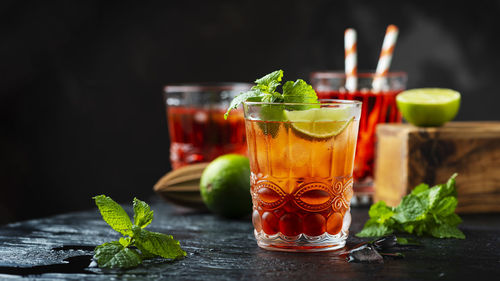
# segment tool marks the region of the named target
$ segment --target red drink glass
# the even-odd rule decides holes
[[[335,99],[356,100],[361,101],[363,105],[361,114],[353,175],[354,179],[354,191],[356,196],[354,199],[360,199],[367,203],[374,191],[373,181],[373,177],[375,146],[375,133],[376,125],[382,123],[398,123],[402,121],[401,114],[397,108],[395,98],[397,94],[406,89],[407,74],[403,72],[393,72],[382,78],[376,78],[376,73],[370,72],[357,74],[357,90],[349,92],[345,88],[346,76],[344,72],[338,71],[319,71],[311,73],[311,84],[316,91],[319,98]],[[382,79],[379,90],[374,89],[373,85],[375,79]],[[355,205],[356,201],[351,204]]]
[[[164,89],[167,112],[167,118],[170,137],[170,158],[173,170],[189,164],[204,162],[208,162],[223,154],[231,153],[246,154],[247,150],[245,134],[245,124],[242,110],[238,109],[231,113],[231,117],[224,121],[224,114],[232,99],[241,92],[249,90],[252,85],[243,83],[214,83],[210,84],[167,85]]]

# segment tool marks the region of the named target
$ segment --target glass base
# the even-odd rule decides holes
[[[348,231],[343,230],[336,235],[332,235],[325,233],[319,236],[308,236],[303,234],[293,237],[285,236],[280,233],[273,235],[268,235],[261,231],[261,232],[254,231],[258,246],[266,250],[294,252],[309,252],[330,251],[337,250],[344,247],[348,236]]]

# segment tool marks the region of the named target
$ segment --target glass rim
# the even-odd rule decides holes
[[[356,100],[352,100],[330,99],[319,99],[320,103],[283,103],[261,102],[257,102],[247,101],[243,102],[243,104],[250,105],[288,105],[292,106],[303,105],[351,105],[355,106],[357,105],[361,106],[363,102]]]
[[[192,92],[215,91],[225,91],[227,90],[240,91],[248,90],[254,85],[249,83],[243,82],[201,82],[199,83],[188,83],[170,84],[166,85],[163,89],[164,93]]]
[[[362,71],[357,73],[356,77],[361,78],[369,78],[382,77],[391,78],[402,77],[406,77],[408,76],[407,72],[401,71],[392,71],[384,75],[379,75],[373,70],[365,70],[367,71]],[[345,78],[346,76],[345,71],[343,70],[318,70],[320,71],[315,71],[311,72],[310,76],[312,77],[319,78]]]

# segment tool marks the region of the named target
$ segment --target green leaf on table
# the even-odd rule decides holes
[[[449,197],[442,198],[436,205],[432,210],[433,213],[439,216],[446,216],[452,214],[454,214],[455,209],[458,203],[456,197],[448,196]]]
[[[417,240],[412,238],[404,237],[397,237],[397,244],[402,245],[412,245],[419,246],[422,244]]]
[[[368,220],[361,232],[360,232],[355,235],[358,237],[373,237],[384,236],[392,233],[393,231],[387,226],[386,225],[377,223],[375,220]]]
[[[95,252],[94,259],[96,260],[99,267],[110,268],[129,268],[134,267],[141,264],[142,260],[139,254],[136,250],[125,247],[118,241],[114,241],[112,242],[108,242],[96,247]]]
[[[154,213],[150,208],[148,204],[136,198],[135,197],[133,202],[134,216],[134,224],[139,227],[143,228],[150,224],[152,222],[153,218],[153,213]]]
[[[132,234],[132,223],[129,216],[122,207],[109,197],[104,195],[100,195],[92,198],[96,201],[95,202],[98,207],[103,218],[114,230],[124,235],[128,235]]]
[[[452,226],[456,226],[460,224],[462,221],[462,220],[457,214],[453,213],[446,216],[438,216],[434,215],[434,217],[435,221],[439,224],[444,224]]]
[[[412,196],[413,195],[415,195],[417,196],[429,190],[429,185],[425,184],[426,183],[422,183],[418,185],[411,191]]]
[[[394,215],[393,217],[396,221],[400,223],[404,223],[414,221],[421,220],[425,214],[427,210],[427,205],[425,200],[422,200],[417,196],[410,194],[403,198],[399,205],[395,209]]]
[[[121,238],[117,241],[102,244],[95,248],[94,257],[99,267],[119,268],[129,268],[141,264],[143,260],[156,257],[161,257],[169,259],[177,259],[186,256],[186,252],[182,250],[178,241],[174,240],[172,236],[156,232],[150,232],[142,228],[150,224],[153,219],[153,212],[147,203],[134,197],[133,205],[134,213],[134,226],[122,207],[107,196],[101,195],[94,197],[96,203],[100,210],[104,220],[116,230],[126,236]]]
[[[452,226],[444,224],[441,224],[436,227],[431,229],[430,232],[431,235],[437,238],[450,238],[465,239],[465,236],[463,232],[459,230],[456,226]]]
[[[400,203],[397,207],[389,207],[382,200],[372,205],[369,211],[370,218],[365,225],[362,231],[356,235],[360,237],[380,236],[395,232],[403,232],[413,234],[420,236],[425,235],[429,235],[440,238],[453,238],[464,239],[465,236],[457,227],[462,221],[455,212],[458,202],[456,196],[455,179],[458,174],[453,174],[445,184],[439,184],[430,188],[427,184],[421,184],[415,187],[410,194],[403,197]]]
[[[156,232],[152,232],[142,229],[134,229],[134,238],[137,246],[145,250],[149,253],[153,254],[169,259],[176,259],[181,258],[186,256],[186,252],[181,249],[179,241],[175,240],[172,236]]]
[[[379,201],[371,206],[369,212],[369,216],[378,222],[376,223],[383,224],[394,215],[394,212],[392,207],[387,206],[385,202],[381,201]]]
[[[129,237],[121,237],[118,242],[124,247],[128,247],[132,242],[132,239]]]
[[[456,186],[456,182],[455,178],[456,178],[458,174],[456,173],[454,173],[445,184],[442,185],[442,189],[441,196],[443,197],[447,196],[451,196],[455,197],[457,196],[457,192],[455,186]]]
[[[426,193],[428,200],[428,207],[429,209],[433,209],[436,205],[442,198],[442,190],[441,186],[438,185],[433,188],[429,189]]]

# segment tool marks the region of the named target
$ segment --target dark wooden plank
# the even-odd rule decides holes
[[[174,262],[153,261],[131,270],[72,269],[49,266],[53,273],[43,273],[47,265],[62,264],[64,259],[71,257],[88,256],[92,254],[91,247],[107,241],[118,239],[118,235],[103,222],[97,210],[67,214],[41,219],[11,224],[0,227],[0,279],[13,278],[23,273],[38,274],[25,276],[42,280],[74,279],[108,280],[112,278],[142,280],[161,278],[173,280],[317,280],[329,279],[344,280],[458,280],[468,277],[479,278],[500,273],[499,265],[500,215],[467,215],[461,228],[467,236],[467,240],[421,238],[424,248],[406,250],[404,259],[396,260],[386,259],[384,264],[366,264],[348,263],[334,252],[313,253],[309,254],[272,252],[258,248],[253,237],[252,226],[249,220],[225,220],[206,213],[196,213],[176,208],[162,202],[157,202],[152,205],[156,217],[149,229],[174,235],[188,253],[187,258]],[[367,218],[367,209],[353,209],[352,233],[359,231]],[[347,244],[351,246],[363,241],[351,235]],[[25,267],[13,272],[12,267]]]

